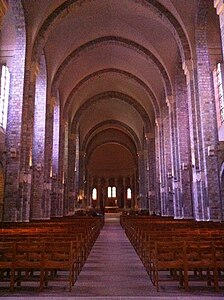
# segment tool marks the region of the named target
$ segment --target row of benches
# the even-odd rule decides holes
[[[44,286],[47,286],[50,281],[67,281],[70,292],[88,256],[94,243],[98,236],[102,227],[102,221],[98,218],[80,218],[58,221],[52,221],[34,222],[31,224],[22,223],[18,224],[14,227],[9,224],[3,224],[0,233],[0,282],[10,282],[10,290],[13,291],[16,283],[19,287],[23,281],[39,282],[39,291],[43,290]]]
[[[152,282],[159,291],[159,282],[166,280],[176,281],[187,290],[189,286],[189,281],[192,280],[206,281],[208,285],[213,285],[216,291],[219,289],[220,282],[224,280],[224,223],[218,223],[206,222],[207,226],[201,225],[197,221],[181,220],[173,220],[169,218],[131,217],[130,216],[122,219],[122,225],[125,229],[126,234],[131,242],[144,265],[149,275]]]

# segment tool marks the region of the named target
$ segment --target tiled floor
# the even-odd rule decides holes
[[[119,219],[111,215],[107,216],[105,225],[92,250],[85,265],[82,270],[73,288],[71,294],[63,283],[59,285],[54,283],[45,288],[43,292],[38,293],[36,287],[29,286],[20,287],[16,288],[15,292],[11,294],[5,289],[0,289],[0,295],[1,299],[39,299],[57,299],[55,300],[66,299],[107,299],[109,300],[120,299],[124,300],[129,299],[175,299],[173,300],[182,299],[224,299],[224,289],[218,292],[213,292],[212,287],[208,288],[204,285],[200,287],[196,286],[191,286],[188,292],[185,292],[183,288],[178,287],[177,284],[167,285],[161,285],[161,290],[157,293],[139,259],[119,223]]]

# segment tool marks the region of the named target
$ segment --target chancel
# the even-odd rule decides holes
[[[205,299],[223,299],[224,293],[224,72],[223,58],[224,50],[224,0],[5,0],[0,0],[0,248],[0,297],[68,297],[134,297],[138,300],[142,297],[163,296],[170,298],[201,296]]]

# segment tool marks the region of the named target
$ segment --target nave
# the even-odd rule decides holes
[[[160,290],[157,294],[155,287],[152,284],[148,275],[134,249],[126,236],[124,231],[120,224],[119,214],[105,214],[105,224],[99,235],[79,276],[70,293],[65,283],[52,283],[40,293],[37,291],[36,287],[27,286],[15,288],[14,294],[5,291],[1,291],[0,296],[3,299],[13,299],[17,300],[24,299],[63,299],[112,299],[165,299],[172,299],[177,300],[182,298],[186,299],[215,299],[220,300],[224,298],[223,288],[218,292],[214,292],[210,287],[206,288],[204,284],[201,288],[197,285],[192,287],[187,292],[182,288],[178,287],[176,283],[173,284],[169,282],[161,284]]]

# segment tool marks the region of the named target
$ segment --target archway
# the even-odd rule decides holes
[[[111,211],[132,208],[135,206],[135,201],[137,192],[136,189],[136,172],[137,168],[135,160],[132,153],[123,145],[113,142],[109,142],[98,147],[93,151],[88,161],[87,167],[88,173],[88,177],[90,180],[89,189],[91,200],[91,205],[102,210]],[[97,197],[93,197],[92,192],[95,188],[97,192]],[[129,188],[129,195],[126,193]],[[130,189],[131,191],[131,197],[130,194]]]

